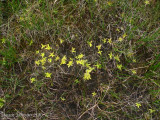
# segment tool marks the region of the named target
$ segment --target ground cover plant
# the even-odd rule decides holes
[[[119,120],[156,120],[160,119],[160,13],[160,1],[156,0],[65,0],[2,0],[0,3],[0,63],[0,103],[1,118],[6,119],[26,120],[30,119],[47,120]]]

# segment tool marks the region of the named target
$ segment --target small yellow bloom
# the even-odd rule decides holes
[[[43,58],[45,54],[46,53],[41,53],[41,57]]]
[[[57,61],[61,58],[59,56],[56,56],[55,61]]]
[[[32,83],[36,81],[35,78],[31,78],[30,81]]]
[[[136,103],[136,105],[138,108],[142,105],[140,103]]]
[[[42,44],[41,45],[41,49],[45,48],[47,46]]]
[[[59,41],[60,39],[60,43],[61,45],[64,41],[64,40],[60,38]]]
[[[136,61],[136,59],[133,59],[134,64]]]
[[[37,53],[35,54],[39,54],[39,50],[35,52]]]
[[[47,50],[51,50],[52,49],[49,44],[47,44],[45,49]]]
[[[88,70],[87,68],[86,71],[85,71],[83,79],[86,80],[92,79],[91,78],[90,72],[95,68],[91,68],[91,66]]]
[[[73,53],[77,52],[74,50],[76,49],[72,47],[72,48],[71,52]]]
[[[120,32],[120,29],[118,28],[117,27],[116,31]]]
[[[136,70],[131,70],[133,74],[136,74]]]
[[[33,40],[31,40],[29,44],[30,47],[33,43]]]
[[[36,63],[35,64],[39,66],[40,65],[40,61],[38,60],[34,62]]]
[[[50,62],[51,64],[52,60],[51,57],[50,59],[49,57],[48,62]]]
[[[80,59],[84,57],[84,55],[82,53],[80,54],[75,58]]]
[[[104,44],[105,42],[106,44],[106,38],[105,38],[102,40]]]
[[[97,64],[93,66],[96,66],[98,68],[96,69],[101,69],[102,67],[102,65],[97,62]]]
[[[2,43],[5,43],[6,41],[6,39],[4,38],[2,38]]]
[[[117,67],[121,72],[122,68],[122,64],[118,65],[117,66]]]
[[[92,95],[93,97],[97,95],[96,92],[93,92]]]
[[[49,72],[45,73],[45,77],[47,78],[51,78],[51,74],[53,73],[47,73]]]
[[[42,63],[42,67],[46,62],[46,57],[43,58],[39,61]]]
[[[149,110],[151,114],[154,112],[155,112],[155,110],[149,109]]]
[[[54,57],[55,56],[53,51],[52,53],[50,53],[49,57]]]
[[[108,53],[110,59],[112,59],[113,55],[111,51],[109,55]]]
[[[90,64],[89,63],[85,63],[85,66],[88,68],[90,68]]]
[[[145,3],[146,5],[150,4],[149,0],[146,0]]]
[[[98,51],[97,53],[101,55],[102,53],[102,51]]]
[[[69,69],[70,66],[73,66],[73,60],[69,61],[67,65]]]
[[[91,76],[89,72],[85,72],[87,73],[84,73],[84,77],[83,78],[84,80],[88,80],[91,79]]]
[[[64,58],[61,59],[61,65],[64,64],[66,64],[66,59],[67,61],[66,55],[62,57]]]
[[[109,1],[106,3],[110,6],[113,4],[111,3],[113,2]]]
[[[99,45],[95,46],[98,48],[99,51],[101,49],[101,45]]]
[[[61,97],[59,98],[63,101],[67,100],[63,97]]]
[[[123,35],[123,37],[124,39],[127,35],[125,32]]]
[[[92,46],[92,41],[88,41],[88,44],[91,48]]]
[[[110,39],[112,38],[108,39],[108,43],[111,44],[112,43],[112,39]]]
[[[117,55],[113,58],[116,60],[119,62],[120,62],[119,56]]]
[[[84,66],[85,66],[85,65],[87,61],[88,60],[76,60],[76,63],[81,65]]]
[[[123,40],[122,36],[121,38],[120,36],[118,40],[121,42]]]

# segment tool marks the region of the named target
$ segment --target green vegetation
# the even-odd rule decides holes
[[[0,69],[0,111],[6,114],[19,114],[19,116],[12,116],[12,119],[33,119],[44,120],[48,119],[71,120],[116,120],[120,119],[125,120],[156,120],[160,119],[160,13],[160,1],[156,0],[7,0],[0,3]],[[25,115],[30,113],[30,117]],[[34,113],[38,116],[33,116]]]

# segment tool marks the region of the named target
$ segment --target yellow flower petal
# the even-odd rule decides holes
[[[36,81],[35,78],[32,78],[30,79],[31,83],[32,83]]]
[[[47,73],[49,72],[45,73],[45,77],[47,78],[51,78],[51,74],[53,73]]]
[[[66,55],[62,57],[64,58],[61,59],[61,65],[64,64],[66,64],[66,59],[67,61]]]

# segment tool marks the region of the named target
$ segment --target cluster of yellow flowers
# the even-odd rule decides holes
[[[60,65],[65,65],[65,63],[68,67],[69,68],[74,65],[74,60],[77,65],[80,65],[85,68],[86,68],[86,70],[83,77],[84,80],[87,80],[91,79],[91,75],[90,74],[95,68],[99,69],[103,66],[97,62],[94,66],[93,64],[94,67],[91,67],[87,59],[84,59],[85,55],[81,53],[80,54],[76,56],[76,50],[73,46],[71,49],[71,53],[76,57],[74,58],[69,58],[67,62],[67,56],[65,55],[61,58],[57,55],[56,55],[52,49],[52,48],[49,44],[43,45],[45,44],[41,44],[41,50],[37,50],[36,53],[37,55],[41,56],[40,59],[35,61],[35,65],[37,66],[41,66],[41,67],[44,71],[46,68],[46,63],[50,63],[49,64],[53,63],[53,61],[60,61]],[[120,62],[120,59],[118,55],[115,55],[115,57],[111,51],[108,55],[110,60],[114,58],[117,62]],[[102,44],[100,44],[95,47],[99,50],[98,51],[97,53],[100,55],[102,55]],[[107,42],[111,45],[112,45],[112,38],[110,38],[109,37],[108,42],[106,38],[105,38],[101,41],[105,44]],[[53,73],[47,72],[45,72],[45,78],[51,78],[52,74]],[[119,39],[119,41],[121,41],[127,36],[125,32]],[[93,41],[88,41],[87,43],[91,48],[93,45]],[[117,68],[120,70],[122,70],[122,66],[121,64],[117,64]],[[31,83],[35,82],[37,80],[34,78],[32,78],[30,79]],[[62,43],[63,45],[64,40],[60,38],[59,40],[61,45]],[[117,27],[117,31],[119,32],[120,31]],[[135,71],[132,72],[135,74]]]
[[[54,57],[55,57],[55,61],[56,61],[60,59],[59,56],[57,56],[55,55],[53,49],[52,51],[52,47],[48,44],[44,45],[45,44],[41,44],[41,50],[37,50],[36,53],[36,54],[40,56],[40,59],[35,61],[35,63],[36,67],[40,67],[40,65],[42,69],[45,70],[46,68],[46,63],[49,62],[47,63],[52,63]],[[45,73],[45,78],[51,78],[52,73],[46,72]],[[35,82],[36,80],[35,76],[34,78],[33,76],[30,80],[31,83]],[[47,55],[48,53],[48,57]],[[45,51],[46,50],[48,51]],[[43,52],[40,52],[41,51]]]

